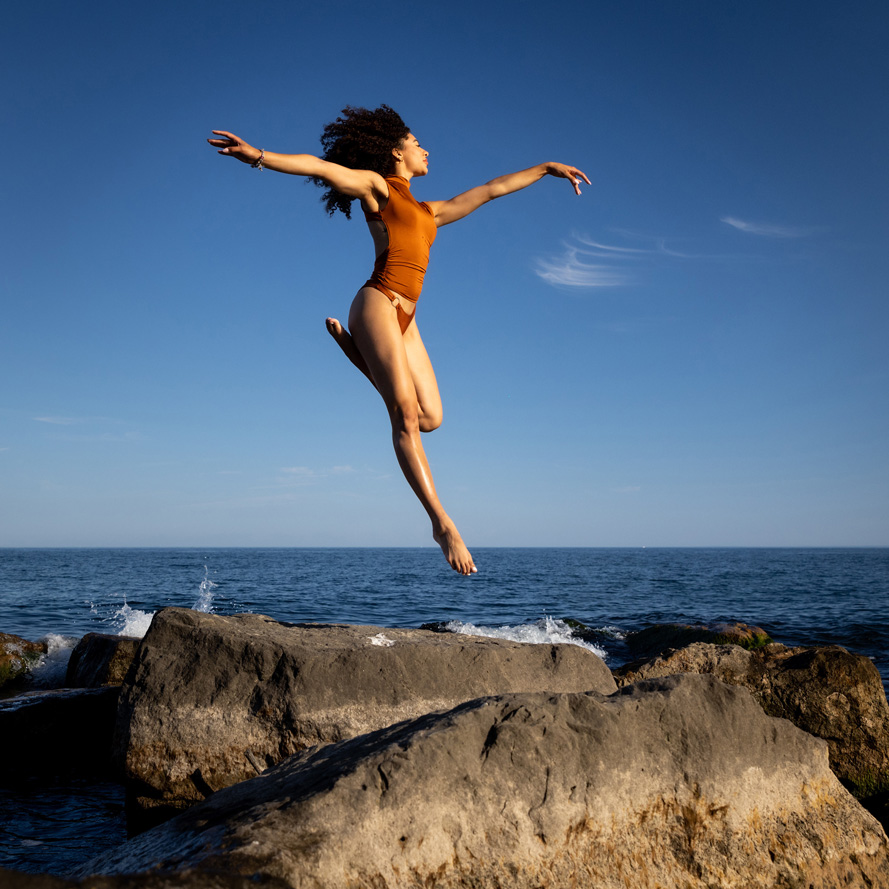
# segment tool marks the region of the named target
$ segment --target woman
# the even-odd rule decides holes
[[[375,110],[347,107],[340,118],[325,127],[322,136],[323,156],[274,154],[253,147],[228,131],[212,131],[217,138],[207,140],[220,152],[257,168],[309,177],[325,189],[327,212],[342,211],[350,218],[351,202],[358,199],[373,238],[377,257],[373,275],[352,300],[347,332],[335,318],[327,318],[327,329],[351,361],[366,375],[383,398],[391,420],[395,451],[401,470],[432,521],[433,536],[453,569],[465,575],[477,572],[474,562],[456,527],[438,498],[419,433],[436,429],[442,421],[442,405],[434,372],[413,316],[437,228],[463,218],[489,200],[526,188],[546,175],[567,179],[580,195],[579,181],[591,182],[578,168],[558,163],[547,163],[493,180],[448,200],[418,203],[409,192],[412,178],[428,174],[428,155],[397,113],[384,104]]]

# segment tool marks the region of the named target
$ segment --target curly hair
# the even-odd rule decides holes
[[[410,131],[397,112],[387,105],[383,104],[372,111],[366,108],[347,106],[342,110],[342,116],[323,127],[321,142],[324,151],[322,159],[354,169],[372,170],[384,176],[390,172],[392,161],[392,149],[399,146]],[[322,197],[327,213],[332,216],[337,209],[351,219],[351,203],[355,198],[336,191],[318,177],[310,177],[310,182],[327,189]]]

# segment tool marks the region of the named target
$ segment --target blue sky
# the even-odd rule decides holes
[[[0,16],[0,66],[4,131],[0,353],[0,546],[422,546],[431,544],[427,519],[397,470],[382,402],[324,332],[326,315],[346,318],[350,300],[373,266],[372,245],[362,220],[328,219],[311,184],[220,158],[204,141],[213,129],[227,129],[270,151],[317,152],[320,129],[346,104],[395,106],[430,153],[430,175],[412,187],[419,199],[444,199],[501,174],[550,159],[576,164],[593,180],[580,199],[553,178],[490,205],[438,234],[417,317],[444,394],[445,424],[425,440],[440,495],[470,546],[889,545],[889,248],[888,12],[884,3],[742,2],[427,3],[410,5],[195,2],[136,4],[89,0],[6,4]]]

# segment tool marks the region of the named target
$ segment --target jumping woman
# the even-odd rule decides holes
[[[588,176],[573,166],[550,162],[495,179],[448,200],[417,203],[410,191],[411,179],[428,174],[428,154],[395,111],[384,104],[374,110],[349,107],[322,131],[323,157],[273,153],[255,148],[228,131],[215,131],[209,142],[220,152],[252,166],[310,178],[326,190],[324,198],[329,215],[338,210],[350,218],[351,203],[358,199],[374,242],[376,261],[372,275],[356,294],[349,311],[348,332],[336,318],[327,318],[326,327],[346,355],[376,388],[388,409],[396,455],[403,474],[431,519],[433,536],[453,569],[465,575],[477,572],[473,560],[456,527],[439,500],[419,433],[435,430],[442,422],[442,404],[434,372],[414,318],[432,243],[440,227],[461,219],[489,201],[522,189],[549,175],[568,180],[579,195],[581,179],[589,185]]]

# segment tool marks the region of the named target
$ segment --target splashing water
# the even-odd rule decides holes
[[[69,659],[79,637],[56,634],[48,634],[41,640],[47,644],[47,653],[42,655],[31,671],[29,678],[31,687],[35,689],[51,689],[63,686]]]
[[[606,652],[601,648],[574,635],[571,627],[562,620],[545,617],[533,623],[510,626],[489,627],[454,621],[449,622],[445,627],[451,632],[488,637],[535,644],[572,644],[588,649],[603,659],[607,657]]]
[[[212,608],[213,590],[219,586],[208,578],[208,567],[204,565],[205,575],[199,587],[199,595],[195,603],[192,607],[194,611],[208,613],[212,613]]]
[[[154,616],[154,612],[147,612],[132,608],[124,601],[123,605],[113,613],[112,620],[118,624],[118,635],[142,638],[146,634]]]
[[[113,612],[107,620],[113,624],[118,635],[143,638],[148,630],[156,612],[139,610],[131,607],[124,596],[123,604]],[[219,586],[209,579],[208,567],[204,565],[204,577],[199,586],[198,596],[192,606],[193,610],[206,613],[212,613],[213,591]],[[91,603],[91,612],[98,613],[97,607]]]

